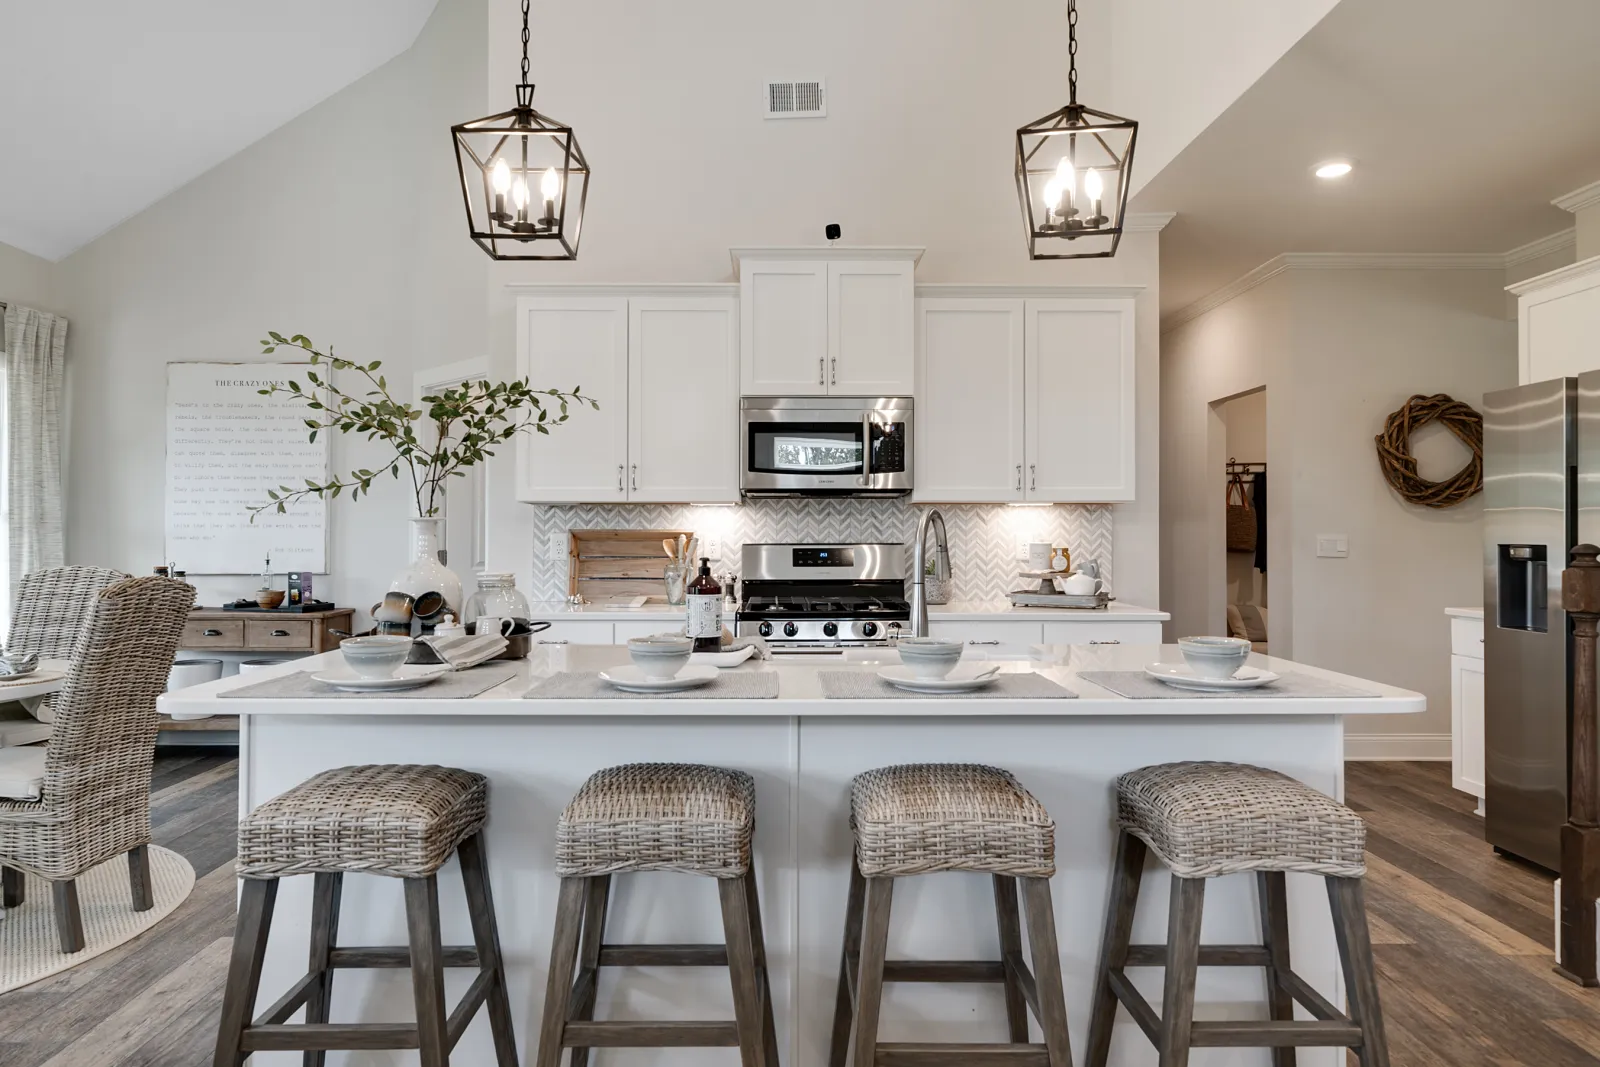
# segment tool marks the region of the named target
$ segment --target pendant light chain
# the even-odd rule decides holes
[[[521,42],[522,46],[521,71],[521,83],[526,85],[529,81],[529,53],[530,33],[529,29],[530,7],[530,0],[522,0],[521,8],[522,18]]]
[[[1078,50],[1078,44],[1076,36],[1076,30],[1078,22],[1078,12],[1075,0],[1069,0],[1068,5],[1069,53],[1069,105],[1077,105],[1077,86],[1078,76],[1076,66],[1076,57]],[[526,11],[526,2],[523,9]]]

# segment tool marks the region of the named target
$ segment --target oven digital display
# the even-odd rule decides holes
[[[796,548],[792,550],[792,564],[796,567],[853,567],[855,563],[855,549],[834,547],[835,548]]]

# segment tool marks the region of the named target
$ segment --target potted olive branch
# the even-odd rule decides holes
[[[264,355],[292,347],[310,355],[305,387],[295,380],[257,390],[262,395],[289,394],[302,401],[310,414],[303,420],[313,443],[323,432],[363,435],[392,449],[394,458],[374,469],[358,468],[321,482],[307,478],[303,487],[284,485],[268,492],[268,502],[250,508],[252,521],[265,510],[284,514],[290,505],[307,497],[334,499],[346,493],[353,500],[370,493],[374,482],[386,473],[396,480],[408,475],[415,504],[413,565],[394,580],[393,588],[416,595],[429,589],[404,587],[404,583],[438,581],[455,589],[437,588],[452,609],[459,609],[459,579],[437,562],[439,516],[446,479],[465,476],[467,470],[496,454],[496,449],[525,431],[546,434],[569,419],[569,405],[600,407],[580,390],[534,389],[526,378],[506,382],[468,381],[420,398],[421,408],[394,398],[376,360],[364,364],[336,356],[331,345],[324,353],[306,335],[271,332],[262,342]],[[368,387],[363,393],[339,387],[328,371],[357,374]]]

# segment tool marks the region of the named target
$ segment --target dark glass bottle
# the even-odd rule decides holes
[[[722,589],[711,573],[708,558],[702,558],[699,572],[686,588],[686,635],[694,640],[694,651],[718,651],[721,645],[722,631]]]

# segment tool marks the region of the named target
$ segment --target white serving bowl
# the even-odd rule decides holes
[[[903,664],[919,679],[937,680],[946,677],[957,665],[962,655],[963,645],[962,641],[927,637],[900,638],[896,646]]]
[[[688,663],[694,643],[690,638],[674,635],[654,635],[629,639],[627,643],[632,661],[647,678],[664,680],[676,677]]]
[[[409,636],[397,635],[371,635],[344,639],[339,648],[347,666],[359,676],[365,678],[392,678],[408,658],[412,647],[412,640]]]
[[[1227,637],[1200,636],[1179,639],[1178,644],[1186,662],[1198,677],[1214,679],[1231,679],[1246,662],[1251,652],[1251,643],[1243,639]]]

